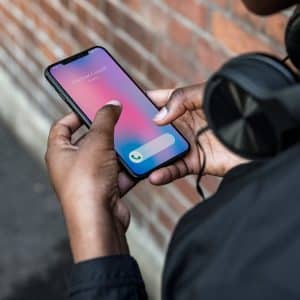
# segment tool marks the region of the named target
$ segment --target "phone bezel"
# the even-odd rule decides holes
[[[94,49],[99,48],[106,52],[109,56],[116,64],[127,76],[149,101],[153,104],[155,108],[159,109],[146,93],[141,89],[137,83],[120,64],[110,53],[107,49],[101,46],[95,46],[85,50],[63,59],[50,65],[46,68],[44,72],[44,76],[53,87],[59,95],[66,103],[81,119],[89,129],[92,123],[87,116],[77,104],[70,96],[67,92],[60,84],[51,73],[51,69],[57,65],[62,64],[66,64],[74,61],[81,57],[88,55],[90,51]],[[138,174],[133,171],[126,163],[116,149],[115,150],[118,158],[124,167],[127,172],[133,177],[138,179],[142,179],[146,177],[155,170],[159,169],[170,164],[175,161],[184,156],[190,151],[190,144],[187,140],[177,128],[172,124],[171,125],[180,136],[184,139],[187,144],[187,150],[186,150],[148,171],[142,174]]]

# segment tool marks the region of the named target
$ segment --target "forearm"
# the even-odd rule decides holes
[[[296,0],[242,0],[249,10],[257,14],[264,15],[272,14],[281,10],[289,7],[298,3],[300,2]]]
[[[114,217],[113,212],[107,211],[104,207],[98,211],[95,207],[90,211],[85,205],[85,212],[89,211],[89,214],[83,214],[81,210],[69,209],[63,208],[74,260],[76,264],[74,264],[71,278],[69,299],[74,300],[119,300],[132,299],[143,300],[147,298],[143,281],[136,261],[129,255],[129,251],[126,240],[125,229],[119,220]]]

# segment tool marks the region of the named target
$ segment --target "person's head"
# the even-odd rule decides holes
[[[267,15],[275,13],[294,5],[299,4],[300,1],[296,0],[242,0],[248,9],[252,12],[261,15]]]
[[[204,95],[204,107],[205,115],[208,120],[208,127],[212,129],[221,142],[234,153],[252,160],[259,160],[273,157],[299,143],[300,123],[300,107],[299,103],[300,87],[299,73],[300,69],[300,13],[298,5],[296,10],[287,23],[284,42],[286,53],[284,57],[278,57],[273,54],[260,52],[245,53],[231,59],[212,75],[206,84]],[[261,15],[271,14],[299,3],[300,0],[243,0],[250,10]]]

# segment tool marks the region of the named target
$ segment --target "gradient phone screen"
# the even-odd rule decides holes
[[[148,173],[152,170],[187,151],[189,147],[187,142],[172,125],[162,126],[157,126],[152,120],[158,110],[153,104],[118,65],[112,58],[104,48],[97,47],[92,49],[85,55],[75,59],[67,63],[58,63],[50,68],[50,73],[64,90],[68,94],[87,117],[92,121],[97,111],[107,102],[111,100],[117,100],[121,102],[123,109],[119,120],[115,129],[115,149],[122,161],[133,174],[137,176],[142,176]]]

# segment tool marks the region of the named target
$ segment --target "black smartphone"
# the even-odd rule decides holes
[[[123,109],[119,120],[116,126],[114,139],[115,143],[115,150],[120,160],[129,173],[136,178],[141,178],[145,177],[154,170],[170,163],[189,152],[190,145],[173,125],[159,126],[152,121],[158,110],[150,99],[112,56],[107,50],[99,45],[50,65],[45,71],[45,76],[62,98],[80,117],[87,126],[91,125],[97,111],[106,103],[111,100],[118,100],[122,105]]]

